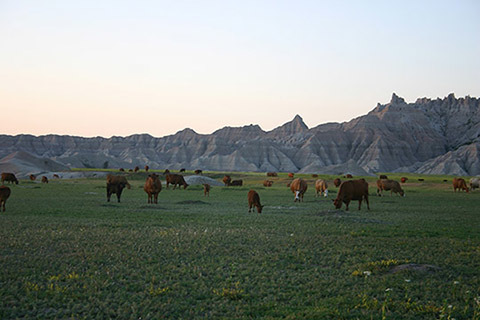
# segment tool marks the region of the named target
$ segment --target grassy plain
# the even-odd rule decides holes
[[[350,211],[335,210],[331,201],[338,190],[332,184],[333,176],[324,176],[331,186],[328,199],[314,197],[313,178],[308,174],[309,186],[304,203],[293,203],[293,195],[286,186],[289,179],[282,173],[271,188],[263,187],[264,174],[233,173],[232,178],[243,178],[246,183],[243,187],[213,187],[208,198],[204,197],[201,186],[192,186],[185,190],[161,190],[158,205],[148,205],[146,195],[142,188],[146,173],[129,174],[132,190],[124,190],[121,203],[106,201],[104,179],[55,180],[48,184],[25,181],[13,186],[6,213],[0,214],[0,319],[24,318],[125,319],[255,318],[324,319],[480,319],[480,191],[453,193],[451,177],[425,176],[422,183],[412,176],[404,186],[406,196],[375,196],[375,178],[366,177],[370,184],[370,212],[364,206],[358,211],[356,202],[351,204]],[[247,191],[252,188],[258,192],[265,207],[262,214],[247,213]],[[414,266],[421,268],[393,272],[397,266]],[[223,173],[206,173],[220,181]]]

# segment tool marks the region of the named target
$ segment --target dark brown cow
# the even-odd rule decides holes
[[[336,209],[341,209],[342,203],[346,203],[346,209],[348,212],[350,201],[355,200],[359,200],[359,211],[361,208],[361,204],[362,200],[366,200],[368,210],[369,210],[368,189],[368,184],[364,179],[354,180],[345,181],[341,184],[337,194],[337,198],[333,201]]]
[[[222,180],[225,185],[225,186],[229,186],[230,185],[232,180],[230,176],[229,175],[225,175]]]
[[[124,172],[126,170],[124,168],[120,168],[119,170],[120,172]]]
[[[402,188],[401,187],[399,182],[393,180],[387,179],[379,179],[381,180],[377,180],[377,195],[382,197],[383,191],[391,191],[391,196],[393,192],[394,192],[402,196],[406,196]]]
[[[202,174],[203,171],[198,169],[193,172],[197,175]]]
[[[278,176],[277,172],[267,172],[267,176],[270,177],[277,177]]]
[[[340,178],[336,178],[336,180],[335,178],[333,182],[335,186],[335,187],[339,187],[340,186],[342,181],[341,180]]]
[[[294,202],[299,201],[299,202],[303,201],[303,199],[304,195],[308,188],[307,182],[304,180],[300,178],[296,178],[291,182],[290,187],[291,191],[295,194]]]
[[[385,175],[380,175],[379,179],[387,179],[389,178]]]
[[[203,184],[204,188],[204,196],[208,196],[209,198],[209,193],[211,188],[209,184]]]
[[[6,202],[9,197],[11,193],[11,191],[9,187],[5,186],[0,186],[0,209],[2,209],[4,213],[6,211],[5,206]]]
[[[322,179],[318,179],[315,183],[315,189],[316,197],[323,194],[325,198],[326,197],[328,196],[328,185],[326,181]]]
[[[354,177],[350,174],[346,174],[344,177],[344,178],[351,179]]]
[[[120,202],[121,195],[124,188],[127,187],[129,190],[131,187],[127,180],[124,176],[117,176],[109,174],[108,174],[106,178],[107,180],[107,201],[110,202],[111,195],[114,193],[118,196],[117,197],[118,202]]]
[[[459,178],[455,177],[452,182],[453,182],[454,193],[455,192],[456,192],[458,188],[460,190],[458,191],[465,190],[467,194],[469,192],[469,188],[467,186],[466,182],[463,178]]]
[[[146,164],[144,168],[147,173],[149,170],[149,166],[147,165]]]
[[[165,175],[170,173],[169,169],[165,169],[165,172],[164,170],[163,175]]]
[[[158,195],[161,191],[162,189],[162,185],[158,175],[154,173],[150,174],[149,174],[144,185],[144,191],[147,193],[148,197],[147,203],[153,203],[157,204],[158,202]],[[152,195],[153,197],[153,202],[152,199]]]
[[[288,177],[293,178],[294,178],[294,173],[288,173]]]
[[[274,181],[268,180],[264,180],[263,182],[263,186],[266,187],[270,187],[272,186]]]
[[[47,183],[48,185],[48,181],[49,182],[47,177],[46,176],[42,176],[42,178],[41,182],[43,183]]]
[[[235,180],[231,181],[230,186],[242,186],[243,184],[243,180],[239,179],[241,180]]]
[[[178,171],[181,173],[186,171],[186,169],[184,168],[182,168]]]
[[[53,178],[60,179],[60,176],[57,174],[53,174]]]
[[[36,176],[32,174],[30,174],[29,177],[31,181],[35,181],[36,180]]]
[[[166,187],[169,188],[169,184],[172,184],[173,186],[173,190],[175,190],[177,185],[179,186],[183,185],[184,189],[185,189],[189,186],[186,182],[183,176],[178,174],[167,174],[166,177]]]
[[[248,193],[248,204],[249,208],[248,212],[252,212],[251,211],[254,206],[257,208],[257,212],[260,213],[261,213],[264,206],[262,204],[261,206],[259,194],[254,190],[250,190]]]
[[[19,183],[16,177],[13,173],[2,173],[1,176],[1,180],[3,185],[5,181],[6,181],[10,183],[14,183],[17,184]]]
[[[134,169],[134,171],[135,173],[139,171],[140,169],[137,165]]]
[[[425,180],[423,178],[419,178],[418,181],[423,182]]]
[[[129,169],[128,172],[133,172],[133,169]]]
[[[401,182],[404,183],[409,179],[406,177],[401,177]]]
[[[312,178],[318,178],[318,174],[312,174]]]

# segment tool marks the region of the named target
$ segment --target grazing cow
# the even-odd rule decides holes
[[[47,183],[48,185],[48,181],[49,182],[47,177],[46,176],[42,176],[42,178],[41,182],[43,183]]]
[[[396,181],[388,179],[381,179],[377,180],[377,195],[382,197],[383,191],[391,191],[391,196],[393,192],[397,193],[402,196],[405,196],[405,194],[399,183]]]
[[[239,179],[241,180],[235,180],[231,181],[230,186],[242,186],[243,184],[243,180]]]
[[[137,165],[134,169],[134,171],[135,173],[139,171],[139,167]]]
[[[293,178],[294,178],[294,173],[288,173],[288,177]]]
[[[389,178],[385,175],[380,175],[379,179],[387,179]]]
[[[209,198],[209,194],[211,187],[209,184],[203,184],[204,188],[204,196],[208,196]]]
[[[127,180],[124,176],[117,176],[109,174],[108,174],[106,178],[107,180],[107,201],[110,202],[111,195],[114,193],[118,196],[117,197],[118,202],[120,202],[121,195],[124,188],[127,187],[129,190],[131,187]]]
[[[290,187],[291,191],[295,194],[294,202],[299,201],[299,202],[303,201],[303,199],[304,195],[308,188],[307,182],[304,180],[300,178],[296,178],[291,182]]]
[[[225,186],[229,186],[231,184],[231,180],[232,181],[230,176],[229,175],[225,175],[222,180],[225,185]]]
[[[469,179],[469,181],[470,187],[472,191],[477,188],[480,188],[480,178],[476,177]]]
[[[312,178],[318,178],[318,174],[312,174]]]
[[[423,182],[425,180],[423,178],[419,178],[418,181]]]
[[[144,191],[147,193],[148,197],[147,203],[153,203],[157,204],[158,202],[158,195],[161,191],[162,189],[162,185],[158,175],[154,173],[150,174],[149,174],[144,185]],[[153,202],[152,199],[152,195],[153,197]]]
[[[128,172],[133,172],[133,169],[129,169]]]
[[[350,174],[346,174],[344,177],[344,178],[351,179],[354,177]]]
[[[336,180],[335,178],[333,182],[335,186],[335,187],[339,187],[340,186],[342,181],[341,180],[340,178],[336,178]]]
[[[291,185],[291,181],[286,184],[286,185],[289,189]]]
[[[144,165],[146,166],[144,167],[146,172],[150,171],[149,170],[149,166],[148,165]]]
[[[322,179],[318,179],[315,183],[315,187],[316,197],[317,197],[323,193],[324,197],[327,197],[328,195],[328,185],[326,181]]]
[[[165,169],[165,172],[164,170],[163,175],[165,175],[170,173],[169,169]]]
[[[350,201],[355,200],[359,200],[359,211],[361,207],[362,200],[365,200],[367,204],[367,209],[370,210],[369,206],[368,193],[368,183],[364,179],[354,180],[345,181],[341,184],[337,194],[337,198],[333,201],[336,209],[341,209],[342,203],[346,203],[346,211],[348,211]]]
[[[30,174],[29,177],[31,181],[35,181],[36,180],[36,176],[32,174]]]
[[[193,172],[197,175],[202,174],[203,171],[198,169]]]
[[[19,183],[16,177],[13,173],[2,173],[1,176],[1,180],[3,185],[5,181],[6,181],[10,183],[14,183],[17,184]]]
[[[182,168],[178,171],[181,173],[186,171],[186,169],[184,168]]]
[[[126,170],[124,168],[120,168],[119,170],[120,172],[124,172]]]
[[[404,183],[409,179],[406,177],[401,177],[401,182]]]
[[[268,180],[264,180],[263,185],[265,187],[270,187],[272,186],[274,181]]]
[[[9,197],[11,193],[11,191],[9,187],[5,186],[0,186],[0,207],[5,213],[5,207],[6,201]]]
[[[60,176],[57,174],[53,174],[53,178],[60,179]]]
[[[267,172],[267,176],[270,177],[277,177],[278,176],[277,172]]]
[[[182,184],[185,190],[189,185],[186,182],[183,176],[178,174],[167,174],[166,177],[166,185],[167,189],[169,188],[169,184],[172,184],[173,186],[173,190],[175,190],[177,185],[180,187]]]
[[[260,213],[261,213],[264,206],[262,204],[261,206],[259,194],[255,191],[254,190],[250,190],[248,193],[248,204],[249,208],[248,212],[251,212],[251,210],[254,206],[257,208],[257,212]]]
[[[454,192],[456,192],[458,188],[460,190],[465,190],[467,194],[469,192],[469,188],[468,188],[466,183],[464,179],[462,178],[455,178],[457,177],[453,178],[453,184]]]

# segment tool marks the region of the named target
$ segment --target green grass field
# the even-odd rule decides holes
[[[332,202],[337,190],[332,183],[334,176],[326,176],[330,186],[329,198],[314,198],[313,177],[306,175],[310,185],[303,203],[293,203],[293,195],[285,184],[290,180],[282,173],[271,188],[262,187],[265,174],[233,173],[232,178],[243,178],[246,183],[243,187],[213,187],[208,198],[204,197],[202,186],[191,186],[185,190],[161,190],[158,205],[148,205],[143,188],[145,173],[127,175],[133,189],[124,190],[121,203],[106,201],[105,179],[54,180],[47,184],[25,181],[13,186],[6,213],[0,214],[0,319],[30,318],[53,319],[159,319],[224,318],[357,319],[480,319],[480,191],[453,193],[451,177],[423,176],[423,183],[414,176],[403,186],[407,197],[392,196],[376,197],[375,178],[369,177],[371,210],[357,210],[357,202],[351,203],[349,212],[335,209]],[[247,191],[253,188],[259,193],[264,209],[262,214],[247,212]],[[419,270],[409,268],[396,272],[399,265],[420,264]],[[206,173],[220,181],[223,173]],[[400,175],[389,175],[398,180]]]

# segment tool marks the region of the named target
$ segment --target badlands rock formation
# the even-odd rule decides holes
[[[137,165],[142,168],[146,164],[152,168],[165,169],[177,169],[181,168],[226,171],[270,171],[343,174],[348,172],[359,175],[393,171],[461,175],[480,175],[480,99],[468,97],[456,99],[452,93],[446,98],[429,99],[422,98],[413,103],[408,103],[393,93],[391,101],[385,105],[379,104],[368,114],[344,123],[328,123],[309,129],[298,115],[291,121],[269,132],[264,131],[257,125],[222,128],[209,135],[198,134],[189,128],[158,139],[146,134],[124,137],[100,138],[88,138],[53,135],[42,136],[22,135],[14,136],[0,135],[0,158],[22,150],[36,157],[51,159],[68,167],[131,168]]]

